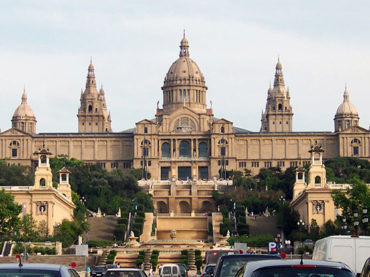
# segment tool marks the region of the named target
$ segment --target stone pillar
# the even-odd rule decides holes
[[[152,250],[149,248],[145,250],[144,255],[144,270],[149,270],[151,265],[150,260],[151,260]]]
[[[196,270],[195,259],[195,254],[194,249],[190,249],[188,252],[188,264],[189,270]]]

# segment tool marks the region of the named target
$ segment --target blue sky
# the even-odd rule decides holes
[[[268,86],[273,80],[275,64],[279,55],[282,62],[286,85],[290,88],[292,108],[294,113],[293,126],[294,131],[332,131],[334,115],[338,106],[342,101],[344,88],[347,82],[351,101],[360,113],[360,125],[367,129],[370,124],[369,94],[370,60],[370,3],[366,1],[216,1],[173,1],[135,1],[91,0],[67,1],[1,0],[0,5],[0,76],[1,80],[0,97],[0,129],[10,129],[13,112],[20,103],[22,90],[26,87],[28,102],[37,116],[37,132],[77,132],[77,113],[81,88],[84,88],[89,60],[92,55],[98,85],[103,83],[108,108],[111,112],[113,131],[119,131],[134,127],[141,119],[154,117],[157,100],[162,104],[162,90],[163,80],[170,66],[178,57],[180,39],[185,28],[190,45],[190,56],[197,62],[205,77],[208,88],[207,101],[212,100],[215,116],[233,121],[235,126],[254,131],[259,131],[261,112],[265,106]]]

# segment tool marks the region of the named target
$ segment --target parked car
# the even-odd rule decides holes
[[[216,266],[216,264],[206,264],[204,268],[203,269],[201,276],[202,277],[209,277],[213,276],[214,270]]]
[[[368,258],[367,259],[364,265],[360,275],[362,277],[370,277],[370,257]]]
[[[301,260],[264,260],[248,262],[238,271],[235,277],[268,277],[275,276],[273,277],[297,276],[318,277],[322,276],[329,277],[353,277],[355,276],[352,270],[346,265],[342,263],[322,261],[306,260]]]
[[[146,273],[142,270],[137,268],[109,268],[106,272],[104,276],[107,277],[147,277]]]
[[[31,276],[44,277],[80,277],[78,273],[72,268],[67,266],[54,264],[39,264],[35,263],[31,264],[23,264],[13,263],[7,264],[0,264],[0,276],[13,277],[27,277]]]
[[[233,254],[229,255],[225,255],[220,257],[215,267],[213,277],[234,277],[240,268],[246,263],[252,261],[264,260],[269,259],[269,260],[274,259],[281,259],[280,255],[268,254]]]
[[[105,266],[95,266],[91,272],[91,276],[94,277],[101,277],[106,273],[107,269],[107,267]]]
[[[315,260],[333,261],[345,263],[347,265],[357,274],[361,274],[360,273],[366,260],[370,255],[370,236],[361,236],[357,237],[347,236],[342,235],[340,236],[330,236],[316,241],[313,253],[312,259]]]
[[[184,264],[180,264],[182,263],[178,264],[180,269],[181,276],[184,277],[188,277],[188,267]]]
[[[181,277],[181,273],[180,268],[178,264],[164,264],[161,269],[160,273],[160,277]]]

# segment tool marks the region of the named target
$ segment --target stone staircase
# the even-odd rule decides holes
[[[105,217],[88,217],[89,228],[88,239],[91,240],[114,240],[114,230],[115,226],[117,223],[118,218],[114,216],[107,216]]]
[[[263,216],[256,216],[256,219],[253,218],[255,217],[249,216],[247,218],[247,224],[249,225],[250,235],[250,236],[257,235],[266,235],[270,234],[274,236],[279,233],[279,229],[277,227],[277,217],[275,216],[271,216],[267,217]]]

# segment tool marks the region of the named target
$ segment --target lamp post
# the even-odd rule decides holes
[[[353,213],[354,219],[354,233],[355,231],[354,235],[357,236],[358,236],[358,232],[359,220],[359,214],[357,209],[355,209]]]
[[[301,234],[300,233],[301,243],[302,245],[302,238],[303,240],[302,235],[302,234],[305,224],[305,222],[301,219],[297,222],[298,228]]]
[[[364,233],[365,237],[367,235],[368,223],[368,213],[367,206],[368,205],[364,204],[362,210],[362,222],[364,226]]]
[[[346,218],[347,217],[343,216],[342,221],[342,226],[343,234],[344,236],[347,232],[347,228],[348,226],[347,225]]]
[[[141,148],[142,147],[143,167],[143,173],[142,178],[146,180],[147,180],[147,164],[146,157],[148,154],[147,141],[145,137],[145,131],[144,133],[144,137]],[[145,126],[144,128],[146,128]]]
[[[226,153],[226,143],[225,139],[222,138],[221,141],[220,146],[221,164],[221,172],[220,177],[224,179],[226,179],[226,163],[225,159]]]

